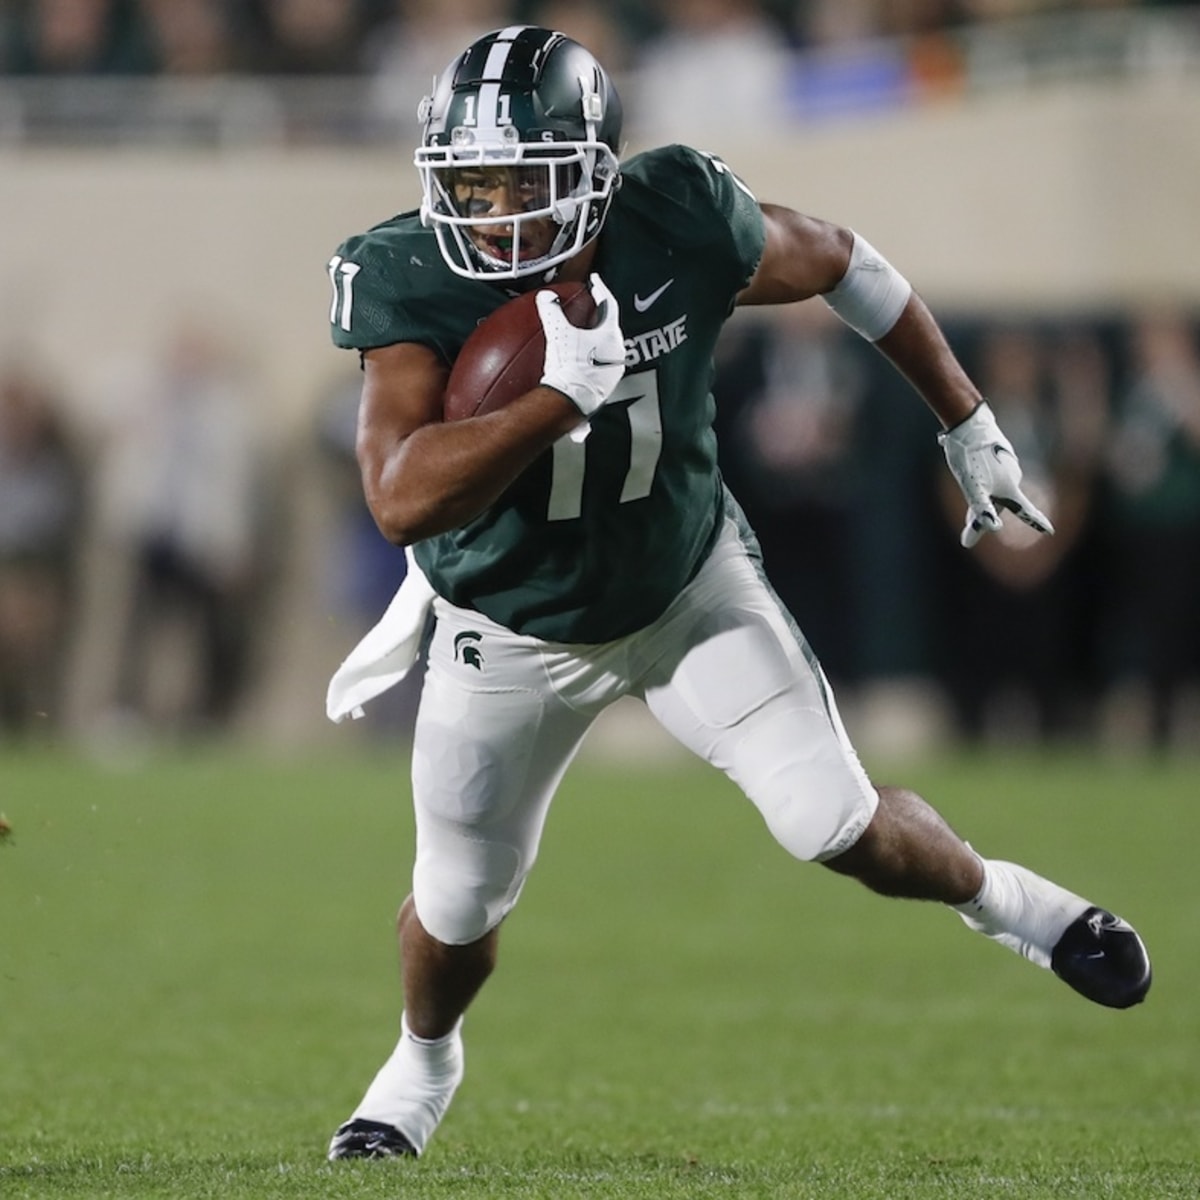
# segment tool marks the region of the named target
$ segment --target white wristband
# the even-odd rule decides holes
[[[863,337],[872,342],[878,341],[892,329],[905,307],[912,292],[911,284],[865,239],[854,232],[851,256],[844,276],[834,288],[822,296],[830,308],[847,324]]]

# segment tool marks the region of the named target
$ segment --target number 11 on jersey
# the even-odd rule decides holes
[[[329,261],[327,268],[333,291],[330,312],[330,322],[339,325],[342,330],[350,332],[353,297],[353,280],[362,268],[358,265],[335,254]]]
[[[623,503],[644,498],[650,494],[662,448],[662,424],[656,372],[652,370],[623,377],[605,407],[608,411],[624,411],[630,424],[630,462],[619,499]],[[588,440],[577,442],[566,436],[554,443],[552,477],[547,516],[550,521],[575,519],[581,515]],[[621,410],[614,407],[625,400],[632,401]]]

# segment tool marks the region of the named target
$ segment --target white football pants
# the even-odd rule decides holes
[[[416,822],[415,909],[425,929],[444,944],[466,944],[496,926],[513,907],[534,860],[552,796],[592,722],[606,706],[628,694],[642,699],[673,737],[728,775],[758,808],[775,838],[797,859],[821,861],[852,846],[869,823],[878,799],[846,735],[822,670],[727,520],[717,545],[697,576],[655,623],[620,640],[600,645],[557,644],[514,633],[478,614],[435,600],[436,625],[416,724],[412,773]]]

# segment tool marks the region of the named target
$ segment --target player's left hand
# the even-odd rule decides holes
[[[949,468],[965,497],[968,509],[960,540],[963,547],[972,548],[985,533],[1000,531],[1001,523],[998,507],[1013,512],[1018,518],[1040,533],[1053,534],[1053,524],[1028,498],[1021,490],[1022,471],[1013,447],[1000,429],[988,404],[983,401],[965,420],[938,435],[938,440],[944,450]]]

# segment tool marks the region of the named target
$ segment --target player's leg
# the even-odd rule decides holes
[[[1121,919],[1016,864],[981,859],[921,797],[903,788],[873,788],[853,751],[823,672],[750,558],[724,544],[665,619],[657,639],[666,649],[646,681],[645,700],[670,732],[733,779],[761,811],[776,839],[796,857],[822,862],[883,894],[940,901],[955,907],[970,926],[1056,973],[1074,988],[1099,1003],[1121,1008],[1142,999],[1150,982],[1149,963],[1138,935]]]
[[[980,860],[934,808],[912,790],[892,787],[877,787],[878,805],[870,823],[852,846],[823,862],[828,868],[853,877],[881,895],[937,901],[951,905],[966,903],[977,895],[983,883],[983,867]]]
[[[978,857],[921,797],[903,788],[879,788],[880,802],[873,820],[855,845],[824,863],[833,870],[854,877],[880,894],[942,900],[956,909],[968,926],[1054,973],[1085,997],[1108,1007],[1126,1008],[1143,1000],[1151,981],[1149,958],[1139,937],[1127,922],[1076,894],[1016,863]],[[973,870],[967,871],[964,856],[974,860]]]
[[[408,1027],[418,1038],[437,1039],[451,1033],[469,1005],[495,968],[500,928],[495,925],[477,939],[458,946],[441,941],[428,932],[417,914],[414,898],[410,893],[398,914],[397,927],[402,973],[405,1020]]]
[[[401,909],[398,925],[405,997],[400,1039],[350,1118],[333,1136],[330,1158],[414,1155],[421,1153],[447,1109],[463,1075],[462,1016],[494,967],[500,923],[515,904],[535,857],[551,798],[592,719],[567,705],[545,686],[545,673],[536,653],[527,652],[528,639],[515,639],[476,620],[462,629],[453,612],[439,610],[439,624],[433,644],[414,737],[413,778],[417,847],[413,892]],[[466,631],[475,636],[455,642]]]
[[[655,626],[638,635],[655,657],[641,675],[641,695],[664,728],[691,750],[727,774],[756,805],[775,838],[797,859],[818,860],[831,857],[855,843],[869,824],[879,803],[877,794],[843,732],[828,685],[804,643],[765,584],[730,523],[702,570]]]
[[[462,1034],[463,1013],[494,968],[499,932],[496,927],[464,946],[447,945],[432,937],[420,923],[411,894],[401,907],[398,923],[404,994],[400,1037],[349,1119],[338,1128],[330,1144],[330,1159],[419,1155],[443,1118],[463,1077],[465,1063]]]

